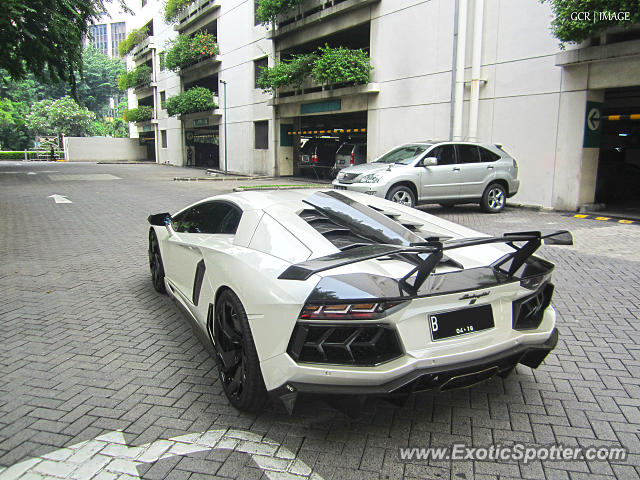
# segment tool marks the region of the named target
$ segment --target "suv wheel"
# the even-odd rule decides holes
[[[411,189],[403,185],[399,185],[390,189],[385,198],[397,203],[410,207],[415,207],[415,195]]]
[[[483,211],[489,213],[498,213],[503,210],[506,202],[506,192],[504,187],[498,183],[491,183],[484,191],[480,205]]]

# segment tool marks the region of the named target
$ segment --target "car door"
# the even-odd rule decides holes
[[[424,166],[422,160],[418,165],[420,173],[420,198],[424,201],[438,201],[458,198],[460,190],[460,173],[459,168],[456,162],[456,155],[454,145],[450,144],[436,146],[425,155],[425,158],[433,157],[437,158],[438,164],[431,166]]]
[[[460,198],[477,199],[481,198],[485,187],[493,175],[493,165],[481,161],[480,152],[477,145],[467,144],[456,144],[457,161],[460,171]]]
[[[166,242],[163,260],[167,277],[180,292],[184,300],[194,304],[194,295],[201,284],[205,266],[200,264],[203,260],[200,245],[214,237],[233,237],[241,216],[241,210],[236,206],[226,201],[208,201],[197,205],[175,216],[171,221],[172,234]],[[200,268],[200,279],[196,274]]]

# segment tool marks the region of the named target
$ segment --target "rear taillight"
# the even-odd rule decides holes
[[[319,160],[317,155],[313,155],[312,157],[311,155],[311,162],[314,163],[318,163]]]
[[[355,153],[353,152],[351,153],[350,164],[353,165],[354,165],[355,161]]]
[[[356,319],[363,320],[380,318],[390,309],[406,302],[397,302],[362,303],[327,305],[314,305],[308,304],[304,306],[299,316],[299,319],[306,320],[347,320]]]

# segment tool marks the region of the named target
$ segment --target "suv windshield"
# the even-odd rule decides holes
[[[394,163],[407,165],[413,161],[430,147],[430,145],[405,145],[392,150],[375,161],[375,163],[385,163],[387,164]]]

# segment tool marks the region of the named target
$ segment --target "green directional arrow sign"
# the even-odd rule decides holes
[[[598,102],[587,101],[586,104],[585,121],[583,147],[586,148],[599,148],[600,146],[601,127],[602,117],[602,103]]]

